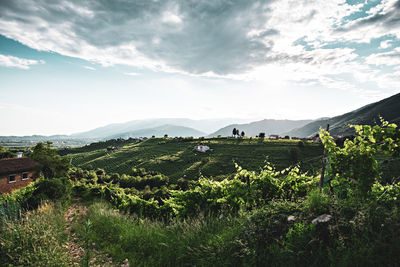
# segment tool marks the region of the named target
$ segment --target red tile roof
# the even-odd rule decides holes
[[[21,157],[23,158],[18,158],[0,159],[0,174],[6,174],[17,173],[21,172],[34,170],[39,164],[37,162],[30,158],[26,157]]]

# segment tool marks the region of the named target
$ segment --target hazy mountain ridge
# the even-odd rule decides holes
[[[295,128],[300,127],[312,122],[312,120],[283,120],[266,119],[262,120],[244,124],[232,124],[224,127],[213,133],[208,136],[210,137],[214,137],[219,135],[224,136],[228,136],[232,135],[233,128],[239,129],[240,132],[244,131],[246,136],[254,136],[259,135],[260,132],[264,132],[267,135],[272,134],[276,134],[280,135]]]
[[[286,133],[287,135],[301,137],[305,137],[312,136],[318,133],[320,127],[325,128],[327,124],[330,124],[330,133],[333,135],[349,135],[354,134],[354,130],[347,125],[352,124],[363,124],[374,125],[380,123],[379,117],[381,116],[385,120],[395,123],[400,123],[400,93],[374,103],[369,104],[350,112],[331,118],[314,121],[304,126],[292,130]]]
[[[83,143],[118,138],[162,136],[167,133],[170,137],[179,136],[191,136],[195,137],[204,136],[214,137],[219,135],[224,136],[231,136],[233,128],[239,129],[240,132],[244,131],[246,136],[257,136],[261,131],[267,135],[271,134],[286,135],[293,137],[305,137],[312,136],[318,133],[320,127],[325,128],[328,123],[330,124],[330,132],[334,135],[347,135],[355,133],[347,124],[374,124],[379,123],[379,116],[382,116],[385,120],[396,123],[400,123],[400,93],[377,102],[366,105],[355,110],[332,118],[322,118],[315,120],[281,120],[267,119],[251,122],[241,119],[230,118],[195,120],[184,118],[165,118],[142,120],[136,120],[123,123],[115,123],[96,128],[89,131],[68,135],[60,135],[44,136],[40,135],[24,136],[0,136],[0,142],[34,142],[53,141],[78,140]]]
[[[80,138],[92,138],[105,139],[113,136],[117,136],[121,134],[159,127],[166,125],[172,125],[191,128],[196,131],[202,132],[204,135],[217,130],[222,127],[226,125],[231,124],[235,122],[242,121],[247,122],[247,120],[231,118],[213,119],[194,120],[190,119],[182,118],[160,118],[158,119],[136,120],[123,123],[119,123],[111,124],[88,131],[74,134],[70,135],[73,137]],[[177,136],[185,136],[182,134],[177,134]]]
[[[135,131],[131,131],[110,136],[104,139],[114,139],[121,138],[126,139],[128,138],[149,137],[153,136],[160,137],[164,136],[166,134],[172,137],[179,136],[186,137],[190,136],[195,137],[205,136],[205,133],[192,128],[188,127],[173,125],[163,125],[157,127],[137,130]]]

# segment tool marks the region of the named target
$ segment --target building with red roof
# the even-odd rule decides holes
[[[39,164],[31,158],[25,157],[20,157],[18,158],[14,158],[0,159],[0,193],[3,194],[12,192],[12,191],[26,186],[30,183],[35,180],[36,176],[35,175]]]

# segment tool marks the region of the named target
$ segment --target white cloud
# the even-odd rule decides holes
[[[381,0],[377,6],[372,8],[367,12],[368,16],[357,19],[349,22],[336,30],[333,35],[336,38],[341,38],[348,41],[362,42],[367,43],[373,38],[377,38],[388,35],[391,35],[400,39],[400,31],[398,30],[400,26],[400,20],[398,19],[400,15],[400,8],[398,0]]]
[[[94,71],[97,70],[93,67],[89,66],[83,66],[83,68]]]
[[[366,62],[369,64],[378,65],[387,65],[392,66],[400,64],[400,47],[397,47],[391,51],[382,53],[376,53],[371,55],[366,58]]]
[[[176,5],[168,10],[167,10],[162,13],[161,21],[164,23],[175,24],[182,24],[182,16],[183,15],[179,14],[179,9],[177,5]]]
[[[264,80],[279,84],[290,82],[313,83],[329,88],[357,88],[360,83],[368,82],[379,74],[379,65],[396,65],[396,49],[390,41],[384,41],[380,44],[382,48],[393,48],[389,52],[372,55],[368,57],[360,56],[355,49],[346,47],[347,43],[356,42],[369,43],[372,38],[379,38],[388,35],[400,37],[398,22],[399,8],[396,0],[384,0],[375,7],[368,10],[366,16],[352,21],[348,21],[348,16],[360,10],[366,3],[351,5],[345,0],[335,0],[329,1],[317,0],[299,1],[295,0],[245,1],[232,0],[228,1],[152,1],[138,0],[121,5],[88,0],[84,2],[46,1],[33,3],[22,0],[17,4],[12,1],[4,1],[0,6],[0,33],[38,50],[53,51],[68,56],[80,58],[106,66],[121,64],[158,71],[205,77],[244,80]],[[268,70],[275,76],[267,75],[262,70]]]
[[[27,59],[11,56],[5,55],[1,55],[0,53],[0,66],[8,67],[12,67],[16,68],[25,69],[25,70],[29,69],[31,65],[42,64],[46,63],[42,60],[35,60]]]
[[[392,46],[391,42],[393,41],[391,40],[384,40],[386,41],[382,41],[380,44],[380,48],[382,49],[386,49]]]

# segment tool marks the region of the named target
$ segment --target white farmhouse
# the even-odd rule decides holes
[[[210,151],[210,147],[206,146],[201,144],[201,145],[194,146],[196,147],[194,149],[199,152],[203,152],[203,153],[208,151],[209,149]]]

